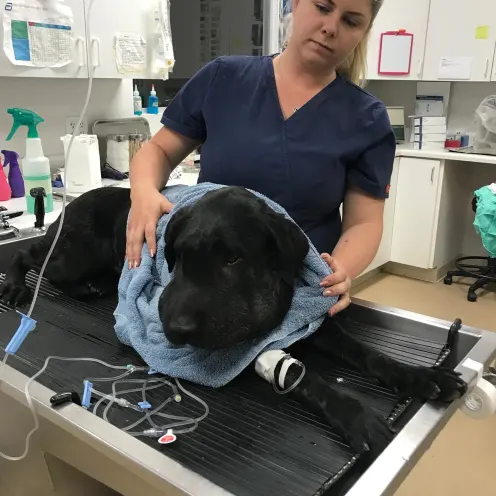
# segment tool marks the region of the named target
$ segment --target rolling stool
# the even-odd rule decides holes
[[[462,257],[457,259],[455,263],[457,270],[449,271],[444,279],[444,284],[449,285],[453,284],[453,277],[461,276],[477,279],[469,288],[467,296],[468,301],[473,302],[477,302],[477,296],[476,291],[491,283],[496,283],[496,258],[491,257],[473,256],[471,257]],[[475,196],[472,201],[472,210],[476,213],[477,203],[477,199]],[[476,262],[485,261],[485,264],[477,264]]]

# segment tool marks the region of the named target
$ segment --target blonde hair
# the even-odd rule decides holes
[[[382,5],[384,0],[370,0],[372,9],[372,19],[365,36],[350,55],[341,64],[337,69],[338,73],[344,76],[356,85],[363,87],[366,83],[367,67],[367,58],[368,44],[370,36],[370,32],[374,21]],[[293,25],[292,13],[285,15],[281,24],[281,29],[282,49],[286,48],[292,33],[292,23]]]

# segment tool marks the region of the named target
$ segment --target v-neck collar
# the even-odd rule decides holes
[[[329,93],[327,90],[338,83],[341,78],[337,73],[336,78],[323,88],[310,99],[307,102],[286,118],[285,118],[278,93],[274,65],[274,58],[278,54],[267,56],[267,62],[269,66],[268,70],[271,89],[272,87],[272,93],[279,111],[280,116],[284,124],[288,123],[296,119],[298,115],[304,114],[307,109],[322,103],[327,97]]]

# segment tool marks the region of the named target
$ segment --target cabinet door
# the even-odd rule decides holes
[[[88,78],[88,69],[86,65],[85,42],[85,16],[84,5],[81,0],[67,0],[63,6],[67,6],[71,8],[74,20],[71,32],[71,45],[72,61],[68,65],[58,68],[32,67],[13,64],[6,55],[3,46],[3,37],[0,37],[2,44],[0,48],[0,76],[15,77],[36,77],[55,78],[59,77],[70,78]],[[0,13],[0,25],[3,31],[4,15],[5,11],[2,6]]]
[[[391,261],[425,269],[432,268],[432,255],[435,243],[435,223],[437,217],[441,162],[437,160],[401,157],[399,164],[398,177],[391,252]]]
[[[383,232],[380,246],[374,259],[364,272],[361,275],[371,271],[387,263],[391,260],[391,255],[393,231],[395,209],[396,203],[398,177],[399,163],[399,158],[396,158],[394,164],[390,184],[389,198],[385,202],[383,221]]]
[[[469,4],[464,0],[431,0],[431,6],[428,27],[423,76],[423,80],[456,80],[489,81],[491,76],[496,38],[496,2],[492,0],[473,0]],[[440,77],[441,58],[447,58],[447,62],[452,66],[449,72],[455,71],[454,76],[446,75]],[[467,64],[469,68],[469,80],[463,73]]]
[[[149,0],[138,1],[134,0],[110,0],[100,1],[94,0],[90,12],[86,14],[89,19],[91,40],[88,41],[88,49],[92,50],[93,63],[94,67],[94,78],[133,78],[140,79],[153,78],[150,61],[152,50],[153,37],[150,33],[151,29],[151,11],[153,2]],[[116,64],[115,43],[117,33],[140,35],[146,42],[146,62],[143,70],[134,72],[120,72]],[[87,9],[90,1],[85,0]]]
[[[424,53],[430,0],[385,0],[372,28],[367,60],[368,66],[368,79],[401,79],[420,80]],[[378,70],[381,34],[384,32],[401,30],[399,29],[404,29],[408,32],[414,34],[411,71],[410,75],[404,76],[383,76],[378,74]]]

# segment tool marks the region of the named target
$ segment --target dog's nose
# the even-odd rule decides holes
[[[197,330],[197,326],[195,321],[192,317],[186,316],[181,316],[177,318],[170,321],[167,331],[169,341],[170,341],[174,344],[187,344],[192,336],[194,336]]]

